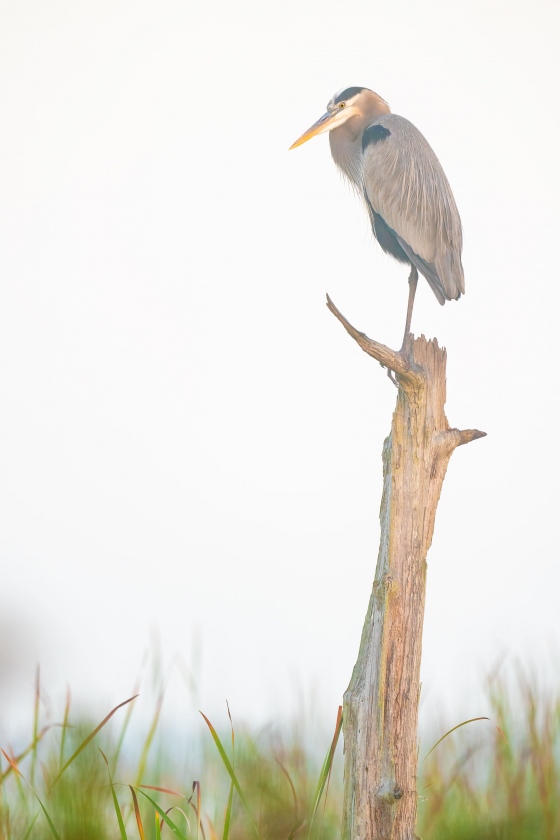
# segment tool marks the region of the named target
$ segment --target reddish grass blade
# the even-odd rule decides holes
[[[233,723],[230,708],[228,702],[226,698],[226,704],[228,715],[230,721],[232,740],[232,761],[234,756],[235,742],[235,736]]]
[[[141,788],[157,791],[184,798],[187,797],[183,794],[166,788],[155,786],[142,784],[138,786]]]
[[[213,823],[209,816],[207,815],[206,814],[206,819],[208,824],[209,830],[209,834],[210,840],[218,840],[218,836]]]
[[[293,828],[288,836],[288,840],[293,840],[293,839],[297,833],[305,824],[305,820],[302,820]]]
[[[132,794],[135,814],[139,833],[141,840],[145,840],[145,835],[142,823],[138,802],[134,788],[130,784],[129,786]]]
[[[61,726],[61,724],[48,724],[38,734],[36,740],[33,740],[18,756],[14,757],[14,761],[18,764],[37,746],[47,732],[54,727]],[[8,775],[13,772],[13,768],[10,764],[8,768],[3,774],[0,774],[0,786]]]
[[[294,811],[297,820],[298,814],[298,801],[296,792],[295,787],[289,774],[287,770],[280,760],[275,756],[275,760],[278,764],[286,778],[290,786],[294,802]]]
[[[199,840],[200,829],[201,825],[201,792],[200,783],[197,781],[193,781],[192,785],[193,793],[194,793],[196,789],[197,797],[197,805],[196,809],[197,821],[197,835],[196,833],[197,840]]]
[[[30,789],[35,796],[46,818],[52,833],[56,840],[61,840],[60,836],[57,831],[53,823],[49,814],[37,793],[31,784],[24,777],[14,760],[9,757],[6,752],[2,749],[1,752],[17,774],[25,783]]]
[[[194,794],[201,787],[198,781],[194,781],[192,785],[192,792],[186,804],[189,805],[197,816],[197,832],[199,829],[202,833],[203,840],[207,840],[206,839],[204,828],[201,822],[199,817],[200,809],[200,793],[197,797],[198,808],[192,801]],[[185,813],[184,815],[188,825],[188,819]]]
[[[65,771],[95,736],[105,725],[118,709],[133,701],[139,695],[134,695],[134,696],[117,705],[86,738],[78,748],[59,771],[51,785],[51,791]]]
[[[287,840],[292,840],[296,833],[302,828],[305,823],[305,820],[299,820],[299,805],[295,787],[287,770],[280,760],[276,756],[275,759],[289,783],[294,801],[294,815],[296,822],[289,835]]]

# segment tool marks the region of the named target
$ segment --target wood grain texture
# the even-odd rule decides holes
[[[329,299],[327,305],[362,349],[394,372],[399,388],[390,434],[383,446],[384,481],[380,515],[381,537],[374,583],[363,630],[358,658],[344,700],[343,723],[345,758],[344,783],[343,840],[414,840],[417,808],[416,772],[417,768],[417,733],[420,669],[428,550],[432,541],[436,511],[449,459],[456,447],[486,434],[477,430],[460,431],[449,427],[444,410],[446,394],[446,351],[435,341],[409,335],[401,352],[393,351],[354,329]]]

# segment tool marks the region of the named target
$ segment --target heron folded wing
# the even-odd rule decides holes
[[[448,181],[435,154],[421,133],[408,120],[396,115],[388,114],[382,116],[365,130],[363,136],[363,173],[365,194],[372,208],[396,234],[404,250],[418,269],[428,280],[438,298],[457,299],[465,289],[461,260],[462,234],[460,218]],[[415,261],[410,254],[420,258]]]

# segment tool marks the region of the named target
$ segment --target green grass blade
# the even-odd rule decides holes
[[[339,707],[336,722],[334,735],[328,752],[322,766],[314,798],[314,803],[307,836],[307,840],[309,840],[312,830],[314,819],[319,806],[322,794],[330,774],[336,748],[342,727],[342,707]]]
[[[64,759],[64,750],[66,735],[66,731],[68,726],[68,722],[70,707],[71,697],[70,688],[68,685],[67,690],[65,708],[61,738],[60,748],[59,765],[59,769],[62,768]]]
[[[160,817],[159,813],[156,809],[155,814],[155,840],[161,840],[161,836]]]
[[[160,715],[164,697],[164,691],[163,688],[159,695],[151,725],[144,743],[138,766],[138,769],[135,782],[135,786],[139,786],[146,767],[148,755],[157,727]]]
[[[223,840],[228,840],[230,827],[233,801],[234,787],[233,782],[231,782],[224,822]],[[235,733],[230,709],[228,701],[226,700],[228,715],[230,721],[232,745],[232,766],[234,769],[235,763]]]
[[[134,708],[132,705],[128,707],[121,729],[112,761],[112,773],[115,774],[116,772],[118,761],[124,740]],[[141,682],[139,678],[133,690],[133,695],[138,696]]]
[[[54,787],[66,770],[89,743],[115,713],[119,709],[134,700],[139,695],[135,695],[115,707],[86,738],[59,771],[59,772],[52,783],[50,789]]]
[[[233,768],[216,731],[207,717],[201,712],[200,712],[208,726],[213,739],[215,743],[223,763],[229,775],[253,825],[257,837],[259,837],[258,829]]]
[[[181,840],[187,840],[186,835],[182,833],[176,824],[171,820],[158,803],[142,790],[137,790],[150,802],[157,812],[174,833]]]
[[[458,729],[470,723],[478,721],[487,720],[493,723],[490,718],[484,716],[478,717],[464,721],[454,727],[444,734],[432,747],[428,752],[424,758],[422,764],[425,762],[428,757],[444,739]],[[496,724],[493,724],[500,733],[506,742],[507,744],[507,740],[504,734]]]
[[[38,664],[36,672],[35,697],[33,723],[33,742],[30,775],[31,786],[32,784],[33,786],[36,767],[37,755],[37,749],[39,729],[40,697],[40,667]]]
[[[231,820],[233,798],[234,788],[233,782],[231,782],[224,822],[223,840],[228,840]]]
[[[33,787],[25,778],[15,763],[6,753],[2,748],[2,752],[8,763],[12,765],[14,770],[18,775],[27,785],[35,796],[46,818],[52,833],[56,840],[61,840],[60,836],[57,831],[53,823],[49,814],[37,793]]]
[[[22,839],[23,840],[28,840],[29,837],[37,819],[39,814],[39,812],[37,812],[34,816],[25,834]]]
[[[35,791],[33,791],[46,818],[52,833],[56,840],[61,840],[60,836],[57,831],[53,823],[49,814],[41,800],[38,796]]]
[[[117,797],[115,791],[110,769],[108,761],[105,755],[101,749],[99,750],[106,764],[110,781],[111,792],[120,832],[121,840],[128,840],[121,811],[119,806]]]
[[[186,812],[179,806],[172,806],[166,810],[166,816],[173,810],[177,810],[181,813],[185,820],[187,827],[190,833],[190,824]],[[190,802],[192,808],[194,809],[194,805]],[[203,834],[204,837],[204,831]]]

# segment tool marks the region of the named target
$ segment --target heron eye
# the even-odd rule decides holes
[[[345,102],[341,102],[340,104],[339,102],[339,108],[343,109],[346,105],[346,103]]]

